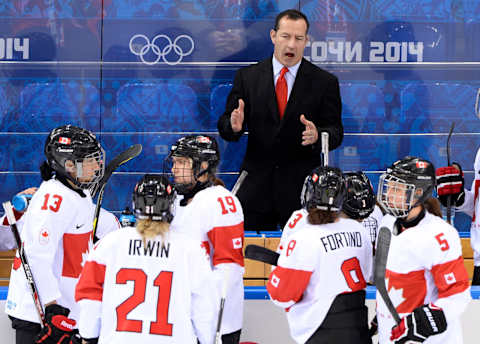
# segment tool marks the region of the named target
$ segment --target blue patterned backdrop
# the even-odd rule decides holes
[[[128,205],[133,184],[144,172],[161,172],[169,145],[184,133],[196,132],[216,134],[216,121],[223,112],[226,97],[237,68],[270,56],[273,50],[269,35],[276,14],[287,8],[296,8],[305,12],[311,21],[310,42],[305,51],[305,58],[337,75],[340,81],[346,135],[343,144],[331,154],[332,162],[345,170],[364,170],[376,186],[380,172],[396,159],[408,154],[416,154],[431,159],[437,166],[446,164],[446,136],[452,122],[457,126],[452,142],[452,155],[466,170],[467,183],[471,183],[474,157],[479,143],[479,123],[474,111],[475,98],[480,86],[480,46],[477,41],[480,34],[480,2],[476,0],[440,0],[424,1],[402,0],[302,0],[256,0],[114,0],[0,0],[0,124],[1,199],[8,199],[23,188],[40,184],[38,167],[42,160],[42,148],[46,133],[54,127],[68,122],[89,128],[97,133],[107,152],[107,160],[134,143],[143,143],[143,154],[119,169],[109,182],[104,201],[105,208],[118,212]],[[236,179],[244,153],[247,138],[243,137],[239,143],[227,143],[219,138],[222,156],[220,175],[230,188]],[[468,218],[456,216],[457,229],[468,230]]]

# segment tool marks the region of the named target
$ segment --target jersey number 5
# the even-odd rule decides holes
[[[145,302],[145,297],[147,285],[147,275],[143,270],[137,269],[123,268],[117,272],[116,279],[116,284],[126,284],[127,281],[134,281],[134,287],[133,294],[116,308],[117,318],[117,331],[135,332],[142,333],[142,320],[135,320],[127,319],[127,315],[140,304]],[[158,298],[156,306],[156,313],[157,317],[155,322],[150,322],[150,334],[162,335],[167,336],[172,336],[173,324],[168,323],[168,315],[173,273],[169,271],[162,271],[155,279],[153,284],[158,288]]]

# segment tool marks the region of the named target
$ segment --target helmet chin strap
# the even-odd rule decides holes
[[[398,218],[397,221],[398,223],[401,227],[401,231],[416,226],[425,216],[426,211],[425,210],[424,206],[421,202],[420,207],[421,205],[421,210],[419,214],[412,219],[402,218]]]
[[[183,194],[184,198],[180,201],[180,206],[185,206],[188,204],[189,200],[193,198],[198,192],[212,185],[212,183],[209,179],[205,182],[201,182],[197,181],[193,188],[189,191]]]

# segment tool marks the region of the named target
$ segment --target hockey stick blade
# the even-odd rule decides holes
[[[276,252],[261,246],[251,244],[246,246],[245,251],[245,258],[262,262],[272,265],[276,266],[277,265],[280,254]]]
[[[455,126],[455,122],[452,122],[452,124],[448,135],[446,148],[447,152],[447,166],[450,166],[451,162],[450,155],[450,142],[453,131]],[[451,195],[447,195],[446,219],[449,224],[451,224],[452,205],[451,204]]]
[[[375,283],[377,290],[385,303],[389,311],[397,324],[399,324],[401,320],[398,313],[389,296],[386,286],[385,279],[386,267],[392,232],[386,227],[381,227],[379,233],[377,241],[377,246],[375,260],[375,268],[374,275]]]
[[[40,300],[39,293],[26,255],[24,249],[16,223],[16,220],[13,211],[13,207],[10,201],[7,201],[2,204],[12,232],[14,236],[16,242],[21,263],[24,270],[25,276],[30,289],[35,307],[39,316],[41,322],[41,326],[44,327],[46,322],[42,304]]]
[[[116,169],[130,160],[136,157],[141,153],[142,149],[142,144],[135,144],[130,147],[113,158],[107,166],[106,166],[104,175],[100,183],[105,185],[106,183]]]
[[[118,167],[124,164],[130,160],[136,157],[141,153],[142,149],[142,144],[135,144],[130,147],[126,150],[114,157],[106,167],[103,178],[99,183],[99,192],[98,196],[94,215],[93,226],[93,232],[92,237],[95,241],[95,235],[97,230],[98,224],[98,220],[101,207],[101,204],[103,200],[103,196],[106,184],[113,173]]]

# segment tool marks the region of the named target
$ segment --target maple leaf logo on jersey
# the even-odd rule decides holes
[[[392,286],[393,287],[389,288],[388,293],[392,302],[396,308],[403,303],[406,299],[405,297],[404,299],[403,292],[404,290],[405,289],[401,288],[398,289]],[[388,287],[389,283],[389,281],[387,278],[386,280],[386,284]]]
[[[87,255],[93,244],[91,237],[91,232],[84,233],[76,234],[70,233],[65,233],[63,236],[63,249],[64,255],[63,259],[62,276],[67,277],[77,278],[80,274]]]
[[[280,280],[280,278],[274,274],[272,274],[271,280],[271,284],[275,287],[277,288],[279,284]]]
[[[39,234],[39,243],[42,245],[47,245],[49,241],[49,233],[47,229],[42,229]]]
[[[456,283],[456,279],[454,273],[455,272],[450,272],[452,273],[448,273],[444,275],[445,281],[447,285],[450,285]]]
[[[88,243],[88,247],[86,251],[84,252],[82,252],[82,259],[81,263],[82,269],[85,264],[87,260],[90,251],[91,252],[93,249],[93,241],[91,238]]]
[[[242,247],[242,239],[243,238],[240,237],[232,239],[233,244],[233,248],[236,249],[241,249]]]

